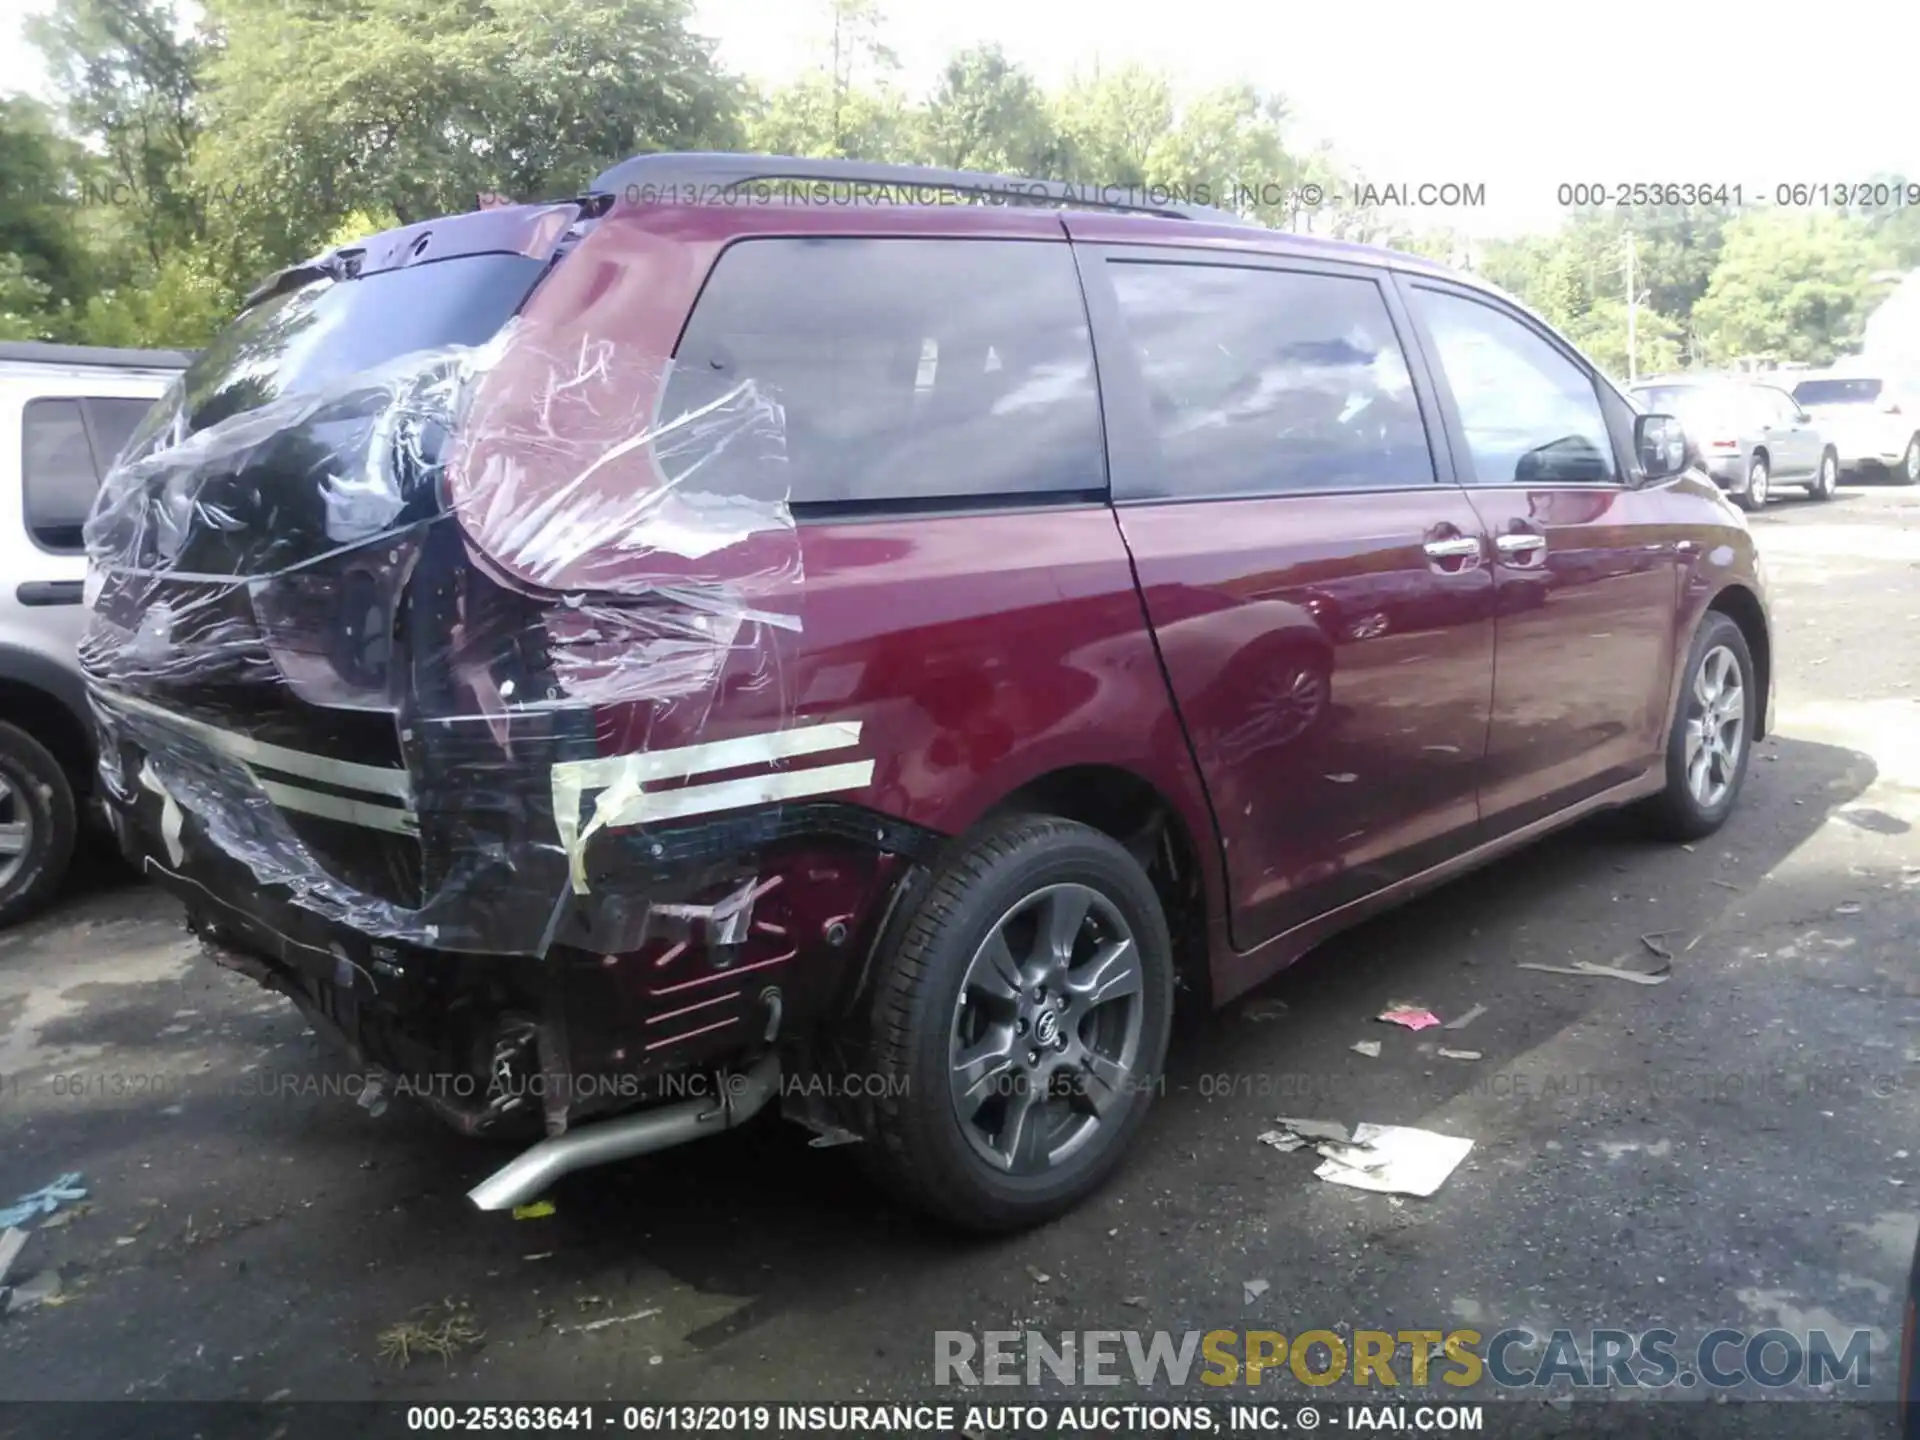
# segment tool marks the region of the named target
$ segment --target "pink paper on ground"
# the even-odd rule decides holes
[[[1378,1020],[1398,1025],[1416,1031],[1441,1025],[1441,1020],[1429,1010],[1410,1008],[1398,1008],[1385,1011],[1378,1016]]]

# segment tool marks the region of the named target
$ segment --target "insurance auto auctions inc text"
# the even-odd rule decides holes
[[[1837,1337],[1825,1331],[1716,1329],[1685,1345],[1675,1330],[1557,1329],[1543,1336],[1516,1326],[1490,1334],[1468,1329],[1354,1329],[1344,1335],[1323,1327],[1293,1333],[1264,1329],[1171,1332],[1126,1330],[935,1332],[935,1382],[964,1387],[1057,1384],[1088,1386],[1255,1387],[1274,1380],[1321,1388],[1341,1384],[1367,1391],[1444,1386],[1443,1396],[1483,1386],[1507,1390],[1733,1390],[1748,1386],[1774,1392],[1793,1386],[1830,1393],[1862,1393],[1871,1387],[1872,1331],[1856,1330]]]

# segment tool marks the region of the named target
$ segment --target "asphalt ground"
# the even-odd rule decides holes
[[[474,1212],[463,1192],[503,1158],[402,1102],[375,1118],[321,1082],[345,1073],[287,1004],[199,958],[172,902],[96,860],[49,914],[0,938],[0,1201],[77,1170],[90,1194],[65,1223],[34,1229],[12,1278],[59,1275],[60,1300],[0,1318],[0,1399],[826,1401],[968,1397],[936,1374],[938,1332],[1306,1330],[1571,1331],[1589,1363],[1592,1329],[1673,1330],[1683,1365],[1707,1331],[1870,1333],[1870,1386],[1825,1391],[1890,1397],[1904,1277],[1920,1213],[1920,523],[1920,490],[1856,486],[1828,505],[1783,499],[1754,521],[1774,589],[1781,710],[1723,832],[1684,850],[1646,842],[1623,817],[1599,817],[1336,939],[1227,1011],[1182,1026],[1163,1097],[1118,1179],[1072,1216],[1004,1241],[960,1240],[884,1203],[845,1150],[808,1148],[804,1132],[778,1122],[564,1180],[543,1220]],[[1366,1194],[1315,1178],[1316,1157],[1257,1143],[1280,1114],[1410,1125],[1473,1139],[1472,1153],[1431,1199]],[[1802,1377],[1790,1385],[1673,1385],[1627,1398],[1689,1403],[1776,1393],[1806,1402],[1767,1410],[1794,1433],[1888,1433],[1890,1413],[1843,1410]],[[1070,1386],[1043,1372],[1039,1384],[970,1392],[974,1399],[1245,1398],[1160,1379],[1145,1392]],[[1645,935],[1673,953],[1671,980],[1656,987],[1518,969],[1520,962],[1656,964]],[[447,1355],[382,1356],[398,1326],[453,1317],[474,1334]],[[1402,1032],[1371,1017],[1403,998],[1450,1017],[1487,1007],[1461,1031]],[[1307,1387],[1282,1364],[1258,1395],[1380,1401],[1351,1387]],[[1493,1398],[1483,1383],[1442,1398]]]

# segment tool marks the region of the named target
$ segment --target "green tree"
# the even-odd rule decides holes
[[[949,61],[919,121],[920,148],[926,161],[943,167],[1045,175],[1059,169],[1064,159],[1053,135],[1045,94],[1028,71],[1008,60],[996,44],[958,52]]]
[[[1685,334],[1681,323],[1642,304],[1634,316],[1634,366],[1629,367],[1627,307],[1624,296],[1604,296],[1595,300],[1586,310],[1563,328],[1566,335],[1590,360],[1620,380],[1681,369],[1685,359]]]
[[[1165,76],[1137,65],[1132,65],[1074,81],[1054,100],[1054,124],[1062,143],[1063,178],[1090,184],[1141,186],[1147,183],[1155,146],[1174,129],[1175,113],[1172,89]]]
[[[186,179],[188,163],[199,132],[200,73],[206,50],[203,38],[186,30],[168,0],[64,0],[47,14],[28,18],[24,34],[39,50],[63,98],[63,117],[67,130],[84,144],[92,160],[80,177],[83,198],[90,208],[110,210],[99,243],[114,251],[130,240],[149,267],[158,266],[171,248],[197,243],[204,232],[204,207]],[[122,255],[122,263],[106,266],[114,278],[124,278],[135,257]]]
[[[1287,113],[1284,99],[1260,92],[1249,84],[1209,90],[1181,106],[1175,123],[1148,147],[1146,166],[1148,180],[1205,202],[1233,208],[1269,224],[1286,220],[1286,201],[1298,179],[1299,164],[1284,147],[1282,125]]]
[[[817,65],[790,84],[752,100],[745,125],[747,149],[764,153],[901,162],[920,158],[915,130],[904,97],[888,83],[899,67],[896,55],[881,39],[881,18],[872,0],[824,0],[822,37]]]
[[[80,242],[71,192],[76,172],[84,158],[77,148],[58,135],[44,107],[23,97],[0,99],[0,330],[10,339],[51,339],[63,336],[71,308],[84,300],[92,279],[91,260]]]
[[[1532,308],[1551,324],[1562,327],[1572,324],[1592,306],[1590,267],[1562,235],[1521,237],[1493,242],[1487,247],[1480,265],[1480,274]]]
[[[1416,229],[1405,227],[1393,227],[1381,234],[1374,242],[1401,253],[1419,256],[1456,269],[1470,270],[1475,267],[1476,253],[1474,244],[1469,237],[1447,227]]]
[[[1712,361],[1723,364],[1745,354],[1770,354],[1780,359],[1824,364],[1856,347],[1879,291],[1872,279],[1878,255],[1865,229],[1847,217],[1825,212],[1766,210],[1745,214],[1727,226],[1724,249],[1705,294],[1694,308],[1693,321]]]
[[[745,123],[748,151],[822,158],[855,158],[881,162],[903,163],[920,160],[911,117],[901,96],[891,90],[839,92],[825,70],[802,76],[790,84],[754,100]]]
[[[74,324],[73,338],[82,343],[113,346],[199,349],[210,341],[239,303],[225,278],[215,273],[203,255],[188,247],[168,252],[158,264],[143,271],[137,283],[111,285],[89,297]]]
[[[737,87],[713,63],[710,44],[686,29],[691,0],[212,0],[224,45],[208,67],[208,128],[195,153],[194,169],[207,194],[221,196],[255,273],[309,254],[350,211],[388,211],[403,222],[471,208],[483,190],[531,200],[576,194],[599,169],[631,154],[655,149],[725,147],[736,139]]]
[[[25,261],[18,255],[0,253],[0,341],[27,341],[52,339],[57,319],[50,311],[48,286],[29,273]]]

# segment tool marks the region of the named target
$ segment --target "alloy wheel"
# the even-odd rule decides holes
[[[1746,700],[1740,663],[1730,648],[1720,644],[1706,651],[1693,679],[1686,725],[1686,777],[1693,799],[1703,810],[1714,811],[1725,799],[1737,777],[1746,717]]]
[[[28,858],[34,844],[34,828],[31,810],[25,798],[8,777],[0,774],[0,890],[11,883]]]
[[[1750,503],[1757,508],[1766,504],[1768,498],[1769,480],[1768,468],[1764,460],[1755,460],[1750,467],[1747,491],[1747,497]]]
[[[1036,1175],[1062,1163],[1090,1142],[1105,1122],[1124,1113],[1141,1058],[1144,974],[1136,938],[1114,904],[1097,890],[1081,884],[1057,884],[1032,892],[1003,914],[978,947],[963,978],[950,1033],[950,1088],[954,1111],[972,1149],[991,1166],[1016,1176]]]

